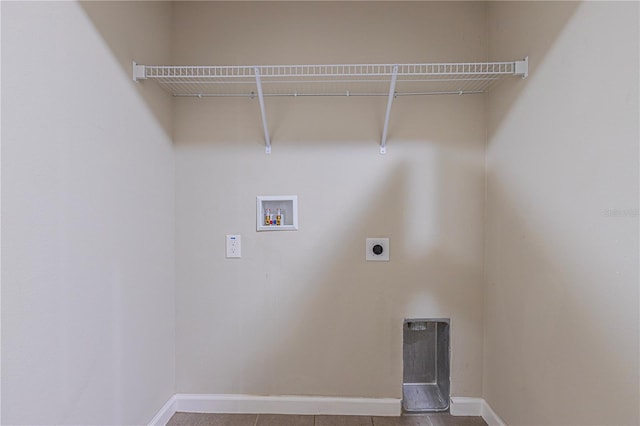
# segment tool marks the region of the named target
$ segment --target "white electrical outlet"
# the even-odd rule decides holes
[[[226,258],[241,258],[241,235],[226,235]]]

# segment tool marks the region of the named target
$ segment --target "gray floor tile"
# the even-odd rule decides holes
[[[259,414],[256,426],[314,426],[314,415],[290,415],[268,414]]]
[[[257,414],[208,414],[204,416],[211,416],[206,419],[210,421],[204,424],[207,426],[255,426]]]
[[[192,413],[179,413],[174,414],[167,426],[255,426],[257,415],[255,414],[214,414]]]
[[[190,413],[176,412],[171,418],[167,424],[167,426],[190,426],[196,424],[200,415],[196,413]]]
[[[315,426],[373,426],[372,418],[368,416],[337,416],[323,415],[315,416]]]
[[[376,426],[431,426],[428,416],[403,416],[399,417],[373,417],[373,425]]]
[[[429,416],[432,426],[487,426],[487,424],[481,417],[469,416],[452,416],[448,414],[441,414],[439,415],[435,414],[430,416]]]
[[[187,413],[177,412],[169,421],[168,426],[488,426],[481,417],[452,416],[448,413],[439,413],[419,415],[410,415],[398,417],[339,416],[327,416],[323,415],[313,416],[296,415],[248,414],[213,414]]]

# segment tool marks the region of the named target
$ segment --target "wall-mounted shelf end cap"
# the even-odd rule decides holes
[[[529,66],[528,61],[528,56],[523,59],[523,60],[515,62],[515,70],[514,74],[516,75],[520,75],[523,79],[528,77]]]
[[[133,81],[137,82],[137,81],[142,79],[146,79],[146,72],[145,65],[140,65],[133,61],[133,71],[132,69],[133,77]]]

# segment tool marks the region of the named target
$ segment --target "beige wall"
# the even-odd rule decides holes
[[[481,396],[483,328],[482,242],[484,183],[484,100],[483,96],[398,98],[393,108],[387,155],[378,152],[386,98],[267,98],[266,107],[273,140],[273,153],[266,156],[257,101],[248,99],[176,99],[175,106],[177,270],[177,392],[318,395],[372,397],[401,397],[402,372],[402,322],[404,317],[446,317],[452,320],[452,395]],[[174,7],[173,63],[229,64],[469,61],[486,59],[486,17],[484,4],[442,3],[283,3],[279,4],[177,3]],[[299,195],[300,229],[296,232],[256,232],[256,195]],[[365,237],[390,237],[391,263],[365,263],[364,256]],[[224,235],[232,233],[242,234],[243,259],[225,260]]]
[[[487,152],[486,313],[483,396],[509,425],[540,425],[595,424],[637,425],[639,421],[638,345],[639,327],[638,304],[638,88],[638,3],[522,3],[496,2],[489,5],[489,30],[490,58],[497,60],[530,55],[531,76],[518,84],[503,84],[489,95],[489,136]]]
[[[449,317],[452,321],[452,396],[483,396],[508,424],[638,424],[638,64],[638,4],[482,2],[216,3],[195,2],[2,3],[2,424],[146,424],[173,392],[401,397],[401,325],[404,317]],[[387,155],[377,153],[385,109],[385,98],[266,99],[274,153],[265,155],[257,100],[237,99],[171,99],[150,82],[135,85],[130,78],[130,63],[223,64],[412,62],[511,60],[530,55],[531,77],[503,82],[490,96],[398,98],[393,107]],[[255,232],[255,195],[298,194],[300,206],[299,232]],[[365,263],[364,240],[373,235],[391,239],[391,263]],[[224,234],[239,233],[243,238],[243,259],[224,259]]]
[[[91,3],[86,9],[75,2],[2,2],[2,424],[147,424],[175,391],[173,205],[173,154],[170,136],[171,97],[151,86],[143,88],[132,82],[130,66],[124,67],[119,58],[168,62],[171,5],[154,3]]]

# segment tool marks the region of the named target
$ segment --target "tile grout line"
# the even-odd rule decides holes
[[[259,417],[260,414],[256,414],[256,418],[253,426],[257,426],[258,421]]]

